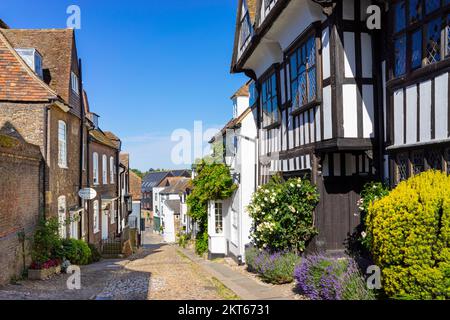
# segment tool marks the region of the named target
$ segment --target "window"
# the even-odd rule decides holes
[[[316,48],[315,37],[311,35],[308,40],[297,49],[290,57],[291,90],[293,99],[293,105],[294,109],[316,100],[317,94],[316,65]]]
[[[115,176],[115,170],[114,157],[110,157],[110,183],[113,184],[114,184],[115,179],[114,174]]]
[[[99,170],[98,165],[99,165],[98,161],[99,161],[98,157],[98,153],[94,153],[93,156],[93,179],[94,185],[98,185],[99,183]]]
[[[59,234],[62,239],[64,239],[67,237],[66,226],[66,218],[67,220],[66,213],[67,213],[66,206],[66,197],[61,195],[58,199],[58,214],[59,230]]]
[[[416,151],[418,152],[414,152],[412,156],[413,168],[413,174],[416,175],[420,174],[421,173],[425,170],[424,159],[424,155],[422,151]]]
[[[80,218],[80,213],[78,212],[73,212],[71,213],[70,214],[70,238],[74,239],[78,239],[78,225]]]
[[[400,182],[408,179],[409,175],[409,170],[408,165],[409,167],[409,162],[408,155],[406,154],[399,154],[397,158],[397,168],[398,172],[397,176],[398,182]]]
[[[111,224],[115,224],[116,210],[115,201],[112,201],[111,204]]]
[[[93,219],[94,229],[94,233],[98,233],[100,231],[99,228],[99,204],[98,200],[95,200],[93,203],[93,212],[94,216]]]
[[[252,81],[249,86],[249,104],[251,107],[254,106],[257,101],[258,97],[258,92],[256,87],[256,83],[253,81]]]
[[[431,150],[427,152],[427,161],[429,169],[432,169],[440,171],[442,170],[442,161],[441,152],[438,150]]]
[[[251,35],[252,31],[250,16],[248,10],[243,3],[243,14],[241,19],[240,36],[240,46],[241,50],[244,48],[248,41]]]
[[[67,130],[66,123],[63,121],[59,121],[58,124],[58,162],[59,166],[63,168],[67,168]]]
[[[102,176],[103,184],[107,184],[107,172],[108,174],[107,167],[107,156],[105,155],[103,155],[102,160]]]
[[[79,95],[79,82],[78,77],[73,71],[71,74],[71,85],[72,91]]]
[[[263,126],[265,127],[273,124],[279,121],[279,116],[278,103],[277,84],[277,80],[276,73],[273,73],[268,79],[263,82],[262,87],[261,101],[263,118]]]
[[[393,7],[394,31],[393,37],[394,49],[394,61],[393,72],[395,77],[401,76],[418,68],[438,62],[450,53],[449,48],[449,24],[450,0],[402,0],[395,3]],[[443,45],[441,39],[446,39]]]
[[[221,234],[223,231],[223,218],[222,203],[218,202],[216,202],[215,205],[215,230],[216,234]]]

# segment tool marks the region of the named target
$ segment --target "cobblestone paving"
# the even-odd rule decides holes
[[[68,290],[66,284],[69,275],[62,274],[45,281],[32,281],[24,280],[15,285],[11,284],[0,288],[0,300],[86,300],[90,299],[105,300],[128,300],[165,299],[170,300],[201,299],[222,299],[208,275],[190,261],[179,255],[176,248],[168,245],[160,244],[160,236],[150,234],[146,240],[147,245],[137,254],[126,260],[104,260],[98,263],[87,266],[81,268],[81,274],[82,290]]]

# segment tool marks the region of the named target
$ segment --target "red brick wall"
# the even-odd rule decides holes
[[[4,284],[16,276],[20,276],[24,268],[23,259],[24,252],[21,244],[19,240],[18,233],[23,229],[26,233],[27,239],[25,243],[25,267],[28,267],[31,262],[30,252],[31,246],[28,238],[32,237],[40,212],[40,197],[42,186],[40,182],[42,175],[41,157],[39,147],[28,145],[22,148],[2,147],[0,142],[0,246],[0,284]]]

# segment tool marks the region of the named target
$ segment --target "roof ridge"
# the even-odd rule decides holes
[[[8,30],[6,29],[0,29],[0,39],[5,45],[12,55],[15,57],[18,62],[24,69],[32,79],[38,82],[42,87],[42,88],[46,90],[57,98],[59,98],[59,95],[49,86],[40,78],[38,76],[28,65],[17,52],[12,46],[8,40],[4,35],[2,30]]]

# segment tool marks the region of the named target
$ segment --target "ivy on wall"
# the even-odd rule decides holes
[[[229,168],[225,164],[214,161],[209,161],[212,159],[203,159],[196,164],[196,169],[197,175],[193,181],[193,189],[191,194],[187,197],[188,213],[198,224],[200,229],[197,235],[196,244],[196,252],[201,255],[207,251],[208,246],[207,241],[208,241],[207,232],[208,201],[213,200],[223,200],[231,197],[233,193],[237,188],[232,179]]]

